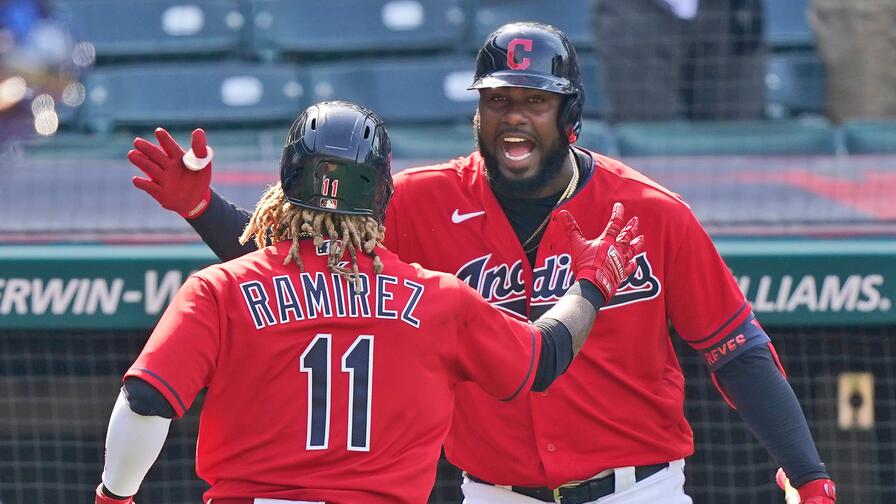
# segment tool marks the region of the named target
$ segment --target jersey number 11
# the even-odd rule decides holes
[[[360,335],[341,357],[341,371],[349,374],[348,407],[348,431],[347,450],[352,451],[370,451],[370,425],[373,358],[373,335]],[[308,410],[306,450],[322,450],[328,448],[329,438],[331,395],[331,334],[317,334],[300,357],[300,371],[308,374]]]

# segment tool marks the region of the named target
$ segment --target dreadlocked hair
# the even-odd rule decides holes
[[[315,247],[321,247],[325,240],[329,240],[328,265],[329,270],[355,283],[356,287],[361,288],[357,259],[358,250],[373,258],[374,273],[379,274],[383,268],[382,260],[374,251],[376,246],[383,242],[385,227],[371,216],[339,214],[308,209],[291,204],[285,197],[280,184],[276,182],[264,192],[239,240],[242,245],[253,239],[259,249],[276,242],[290,239],[292,244],[283,265],[294,262],[304,271],[299,250],[301,239],[311,237]],[[339,266],[347,250],[351,259],[351,268]]]

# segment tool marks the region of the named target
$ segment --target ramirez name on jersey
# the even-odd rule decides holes
[[[288,322],[312,319],[319,317],[357,317],[387,319],[398,319],[418,329],[421,322],[413,315],[424,292],[424,286],[414,281],[381,274],[371,280],[369,275],[360,272],[360,286],[335,273],[303,272],[292,275],[283,275],[271,277],[269,286],[258,280],[247,281],[239,285],[248,310],[257,329]],[[396,297],[407,300],[403,306],[395,302]]]

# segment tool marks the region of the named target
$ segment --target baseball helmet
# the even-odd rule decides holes
[[[478,50],[474,82],[468,89],[507,87],[520,87],[543,90],[567,96],[558,118],[560,131],[573,143],[580,132],[584,98],[584,86],[574,47],[563,33],[551,25],[533,22],[518,22],[504,25],[488,36],[482,47]]]
[[[296,119],[289,131],[280,164],[280,177],[282,190],[290,204],[315,210],[350,215],[370,215],[382,222],[387,204],[394,192],[391,174],[391,144],[382,120],[371,110],[353,103],[342,101],[328,101],[310,106]]]

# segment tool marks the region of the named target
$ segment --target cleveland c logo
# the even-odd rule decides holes
[[[509,41],[507,53],[507,65],[510,69],[519,70],[526,70],[530,65],[531,61],[529,57],[522,57],[518,63],[517,61],[516,54],[518,46],[525,52],[531,52],[533,40],[529,39],[516,38]]]

